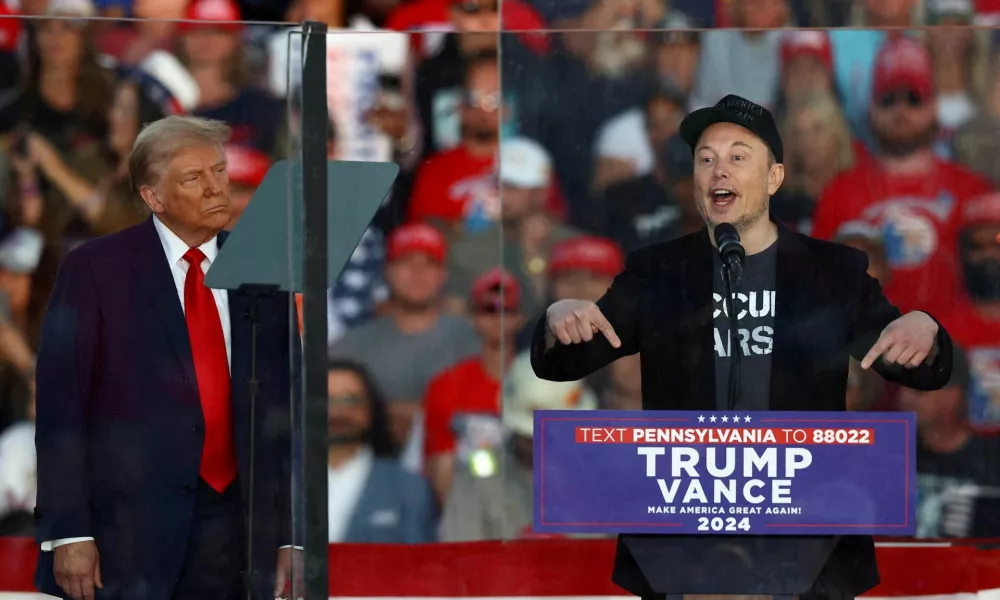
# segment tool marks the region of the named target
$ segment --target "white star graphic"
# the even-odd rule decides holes
[[[703,423],[705,421],[705,417],[703,415],[699,415],[698,420],[699,423]]]
[[[739,423],[740,421],[740,417],[738,416],[734,416],[733,418],[733,422],[735,423]]]
[[[728,417],[724,415],[721,417],[721,421],[724,423],[728,422]]]
[[[751,417],[748,415],[744,417],[744,421],[748,423],[751,421]]]
[[[713,414],[711,417],[710,415],[710,422],[714,423],[715,421],[716,423],[716,418]]]

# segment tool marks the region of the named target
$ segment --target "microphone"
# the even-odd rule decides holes
[[[723,264],[733,276],[738,285],[745,256],[745,250],[741,244],[740,237],[735,227],[729,223],[721,223],[714,228],[715,241]]]
[[[738,327],[738,316],[733,295],[733,288],[739,286],[745,251],[740,241],[739,235],[735,227],[729,223],[721,223],[714,228],[714,234],[723,267],[721,273],[725,291],[725,307],[731,319],[729,329],[730,367],[729,371],[727,397],[727,405],[729,410],[734,410],[741,393],[740,359],[742,352],[739,342]]]

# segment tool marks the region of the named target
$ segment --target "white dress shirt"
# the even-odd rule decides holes
[[[366,447],[339,468],[328,467],[328,527],[329,543],[343,542],[372,469],[374,457],[370,448]]]
[[[162,223],[158,218],[154,217],[153,221],[171,271],[182,309],[184,311],[184,289],[186,277],[190,264],[182,258],[189,249],[188,245]],[[231,334],[231,328],[228,295],[226,290],[212,289],[222,326],[230,370],[232,365]],[[206,257],[202,262],[201,269],[206,273],[218,254],[217,236],[213,236],[210,240],[198,247]],[[41,551],[50,551],[59,546],[76,542],[93,540],[93,537],[78,537],[42,542]]]

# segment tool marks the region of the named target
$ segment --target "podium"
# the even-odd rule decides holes
[[[684,594],[727,595],[773,595],[776,600],[788,600],[811,590],[830,559],[840,538],[832,536],[819,536],[807,538],[778,537],[619,535],[613,581],[622,588],[638,596],[665,595],[666,600],[682,600]]]
[[[915,416],[911,413],[826,413],[705,411],[585,411],[557,410],[534,412],[534,530],[539,533],[586,534],[619,534],[612,582],[637,596],[679,600],[684,595],[768,595],[779,599],[856,597],[879,583],[872,535],[910,536],[915,532],[916,480]]]

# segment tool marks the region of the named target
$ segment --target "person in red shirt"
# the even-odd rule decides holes
[[[899,38],[887,43],[877,56],[873,80],[873,97],[869,112],[871,130],[878,143],[878,153],[835,178],[822,194],[814,215],[813,236],[830,240],[843,222],[858,220],[867,222],[881,230],[892,277],[884,290],[887,298],[905,312],[920,309],[936,314],[948,311],[958,296],[961,281],[957,256],[956,216],[966,201],[990,190],[989,182],[960,166],[935,156],[932,147],[938,130],[937,113],[930,61],[925,48],[914,40]]]
[[[499,417],[501,409],[501,382],[504,372],[515,356],[515,334],[524,322],[520,309],[520,289],[515,277],[506,270],[496,268],[481,276],[474,282],[470,296],[473,324],[482,341],[482,351],[479,356],[462,361],[443,371],[430,382],[424,400],[426,473],[439,500],[443,502],[451,485],[456,465],[464,461],[464,452],[456,452],[459,438],[463,438],[463,444],[477,445],[476,432],[465,430],[462,425],[463,417],[476,416]]]
[[[964,278],[965,299],[952,311],[941,316],[941,322],[953,336],[954,340],[966,349],[969,358],[971,379],[967,399],[970,421],[974,427],[994,431],[1000,429],[1000,194],[992,193],[977,198],[967,203],[960,214],[961,226],[959,237],[959,250]]]
[[[435,220],[456,228],[465,225],[468,231],[480,231],[499,215],[499,187],[495,165],[499,142],[500,112],[500,82],[497,55],[486,53],[469,59],[466,67],[465,100],[461,109],[462,140],[457,147],[432,155],[417,171],[408,217],[412,220]]]

